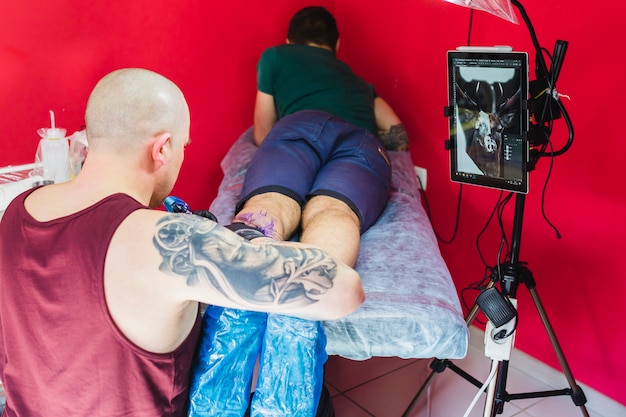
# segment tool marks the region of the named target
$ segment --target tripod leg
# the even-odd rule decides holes
[[[584,404],[585,404],[587,400],[581,388],[577,385],[552,327],[546,313],[542,303],[538,295],[535,287],[533,286],[529,291],[545,328],[558,359],[564,374],[572,391],[571,397],[575,405],[579,406],[584,417],[590,417]]]

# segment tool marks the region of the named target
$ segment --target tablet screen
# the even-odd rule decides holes
[[[527,102],[528,98],[528,60],[526,52],[505,52],[494,50],[457,50],[448,52],[448,83],[450,118],[450,161],[452,181],[524,193],[528,193],[528,142],[527,138],[528,122]]]

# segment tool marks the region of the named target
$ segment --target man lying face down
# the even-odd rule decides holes
[[[359,252],[361,234],[376,222],[386,205],[391,185],[391,168],[386,149],[403,150],[409,148],[406,132],[399,118],[386,101],[376,94],[374,87],[353,73],[350,67],[338,59],[339,33],[334,16],[322,7],[305,7],[292,17],[287,32],[287,43],[265,49],[257,64],[257,87],[254,114],[254,139],[258,148],[247,170],[241,196],[231,228],[245,236],[265,235],[278,240],[293,239],[297,234],[299,241],[320,247],[347,265],[354,266]],[[251,403],[251,416],[314,416],[322,393],[323,367],[326,358],[324,328],[271,313],[266,319],[217,309],[205,317],[207,328],[237,328],[237,334],[249,334],[239,343],[226,344],[217,332],[204,335],[201,343],[200,366],[196,371],[192,388],[192,416],[218,416],[221,408],[211,404],[231,404],[232,415],[238,415],[247,404],[247,392],[236,395],[242,402],[229,401],[234,395],[228,391],[221,400],[212,394],[211,379],[203,377],[220,371],[230,379],[250,381],[252,373],[212,362],[214,358],[222,358],[234,351],[248,350],[253,356],[261,352],[259,380]],[[217,345],[229,346],[229,352],[219,351]]]

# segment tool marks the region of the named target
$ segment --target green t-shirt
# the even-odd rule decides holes
[[[317,47],[293,44],[286,44],[266,49],[260,57],[257,67],[257,85],[259,90],[273,96],[277,112],[278,118],[303,110],[318,110],[327,112],[356,125],[367,129],[377,136],[377,131],[374,113],[374,99],[376,95],[374,87],[353,73],[349,66],[341,61],[329,50]]]

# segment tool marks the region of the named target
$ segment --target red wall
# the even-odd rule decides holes
[[[133,0],[125,2],[86,2],[74,0],[33,0],[5,5],[0,16],[0,115],[5,133],[0,145],[0,166],[32,162],[38,139],[36,130],[49,124],[48,110],[55,110],[57,123],[72,132],[82,127],[85,102],[92,85],[104,74],[119,67],[138,66],[156,70],[176,81],[187,95],[192,114],[192,143],[175,192],[197,208],[207,208],[214,197],[221,177],[219,162],[230,144],[252,121],[256,59],[265,47],[283,41],[289,15],[308,2],[288,0],[224,2],[188,1],[181,5],[162,0]],[[542,190],[548,174],[549,160],[542,160],[531,176],[531,191],[527,198],[520,258],[527,262],[537,281],[537,289],[576,378],[626,405],[626,395],[621,387],[626,368],[621,356],[626,346],[625,326],[620,321],[626,312],[619,298],[626,290],[626,273],[622,267],[625,203],[618,111],[608,111],[626,91],[620,76],[625,63],[618,52],[626,8],[619,0],[606,0],[600,8],[583,1],[549,0],[528,0],[524,2],[542,45],[551,52],[557,38],[571,42],[558,85],[559,91],[572,97],[564,102],[573,120],[576,136],[572,149],[555,160],[545,196],[545,212],[564,236],[559,241],[541,215]],[[446,105],[445,51],[466,43],[470,10],[438,0],[349,0],[329,1],[318,2],[335,12],[343,39],[339,53],[358,73],[376,85],[379,92],[396,108],[410,132],[414,162],[428,169],[428,197],[436,231],[448,238],[453,230],[459,186],[448,180],[448,155],[442,146],[448,131],[442,108]],[[498,198],[498,191],[464,187],[459,233],[453,245],[442,245],[442,251],[459,290],[483,277],[484,270],[474,242]],[[516,347],[558,368],[557,360],[527,291],[522,287],[518,293],[520,318]],[[524,24],[516,25],[483,12],[473,13],[472,45],[508,44],[518,50],[533,51],[529,36]],[[481,248],[490,263],[494,263],[500,239],[498,229],[493,226],[481,240]],[[557,148],[564,143],[567,133],[562,122],[558,122],[552,138]],[[505,230],[511,231],[512,203],[505,216]]]

